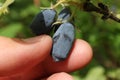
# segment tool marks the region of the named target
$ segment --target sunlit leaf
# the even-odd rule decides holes
[[[113,70],[112,70],[107,73],[107,76],[113,79],[120,80],[120,75],[119,77],[120,73],[120,68],[117,69]]]
[[[117,17],[120,18],[120,14],[117,14]]]
[[[6,0],[4,4],[1,6],[0,7],[0,15],[3,14],[8,13],[8,9],[7,11],[8,6],[14,2],[14,0]]]
[[[103,67],[97,66],[99,67],[93,67],[88,73],[85,79],[83,80],[106,80],[104,73],[105,71]]]

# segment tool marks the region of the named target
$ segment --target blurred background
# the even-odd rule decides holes
[[[77,9],[77,13],[74,15],[75,19],[75,21],[74,23],[76,27],[76,38],[80,38],[86,40],[92,46],[94,55],[92,61],[87,66],[82,69],[75,72],[71,73],[75,79],[76,80],[120,80],[120,37],[120,23],[114,21],[109,19],[105,21],[104,22],[101,18],[101,15],[96,13],[88,13],[81,10]],[[49,3],[48,0],[15,0],[15,2],[11,5],[9,7],[9,13],[4,15],[0,16],[0,36],[5,36],[15,38],[13,37],[20,38],[28,38],[33,36],[33,35],[29,28],[30,25],[34,16],[39,12],[40,12],[40,6],[47,7],[51,6],[50,5],[50,1]],[[105,4],[107,4],[111,11],[119,17],[120,15],[120,1],[118,0],[92,0],[92,1],[95,5],[99,2],[101,2]],[[0,0],[0,3],[4,1],[6,0]],[[59,11],[60,9],[58,6],[57,10]],[[85,0],[80,0],[83,1]]]

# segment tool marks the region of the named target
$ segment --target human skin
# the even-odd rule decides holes
[[[85,41],[80,39],[76,39],[73,46],[71,52],[70,50],[70,54],[66,60],[59,62],[54,62],[52,58],[51,57],[50,53],[52,46],[52,38],[46,35],[42,35],[40,36],[39,36],[27,39],[19,39],[3,37],[1,35],[0,40],[0,80],[36,80],[34,79],[41,80],[43,79],[48,80],[73,80],[72,76],[71,76],[67,73],[75,71],[82,68],[89,63],[92,58],[92,50],[89,44]]]

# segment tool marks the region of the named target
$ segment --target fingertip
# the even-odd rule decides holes
[[[69,67],[70,65],[72,69],[72,65],[74,65],[73,68],[78,69],[83,67],[88,64],[91,60],[93,55],[92,52],[93,54],[92,49],[89,43],[83,40],[79,39],[77,39],[74,44],[73,49],[71,51],[70,58],[69,56],[68,62],[70,63]],[[72,63],[74,64],[71,64]]]
[[[73,80],[73,77],[68,74],[64,72],[59,72],[61,73],[56,73],[50,76],[47,80]]]

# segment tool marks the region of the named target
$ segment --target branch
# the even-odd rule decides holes
[[[102,3],[98,3],[98,7],[94,5],[94,4],[89,1],[86,1],[83,6],[83,9],[88,12],[94,12],[99,13],[103,15],[102,18],[103,20],[107,20],[109,18],[115,21],[120,23],[120,19],[115,16],[109,9],[107,5],[106,7],[106,5]]]

